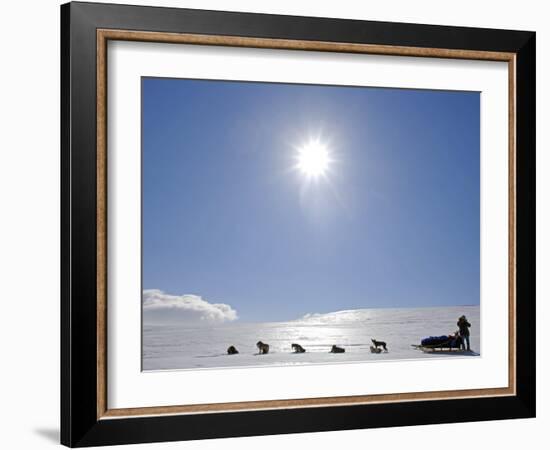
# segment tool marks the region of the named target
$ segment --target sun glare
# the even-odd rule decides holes
[[[297,161],[298,159],[297,167],[303,174],[309,177],[316,177],[324,175],[328,168],[330,161],[329,153],[324,145],[318,141],[311,141],[298,149]]]

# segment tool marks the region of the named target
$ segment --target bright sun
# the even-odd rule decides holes
[[[297,158],[298,162],[297,167],[303,174],[309,177],[317,177],[325,174],[328,168],[330,161],[329,153],[324,145],[318,141],[311,141],[298,149],[298,153]]]

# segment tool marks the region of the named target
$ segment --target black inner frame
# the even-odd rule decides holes
[[[535,130],[535,32],[303,17],[89,3],[78,2],[61,5],[61,360],[61,443],[70,447],[323,431],[534,417],[536,408],[535,389]],[[96,274],[97,267],[96,188],[96,30],[100,28],[320,41],[505,52],[516,53],[516,249],[517,347],[523,350],[516,355],[517,396],[509,396],[271,410],[106,419],[97,420],[97,297]]]

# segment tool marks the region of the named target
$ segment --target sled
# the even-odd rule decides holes
[[[416,349],[420,350],[426,353],[467,353],[468,351],[452,345],[452,340],[448,340],[450,341],[444,343],[433,345],[418,345],[412,344],[411,346]]]

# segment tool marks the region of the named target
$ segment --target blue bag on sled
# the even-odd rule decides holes
[[[448,342],[449,341],[449,337],[445,335],[441,336],[432,336],[422,339],[421,344],[423,346],[434,346],[443,344]]]

